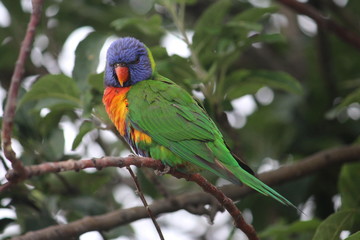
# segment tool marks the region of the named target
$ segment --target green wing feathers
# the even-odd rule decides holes
[[[173,158],[168,154],[160,160],[171,166],[178,164],[180,158],[185,163],[191,163],[196,166],[207,170],[221,177],[229,180],[237,184],[242,182],[252,188],[265,195],[267,195],[286,205],[293,206],[288,200],[271,188],[252,175],[251,169],[244,163],[230,152],[223,139],[222,135],[215,124],[207,114],[189,94],[184,90],[171,81],[159,75],[155,75],[155,80],[142,81],[132,86],[127,96],[128,102],[128,120],[136,129],[145,133],[152,138],[152,144],[156,144],[167,149],[174,154]]]

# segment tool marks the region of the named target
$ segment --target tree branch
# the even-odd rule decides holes
[[[38,165],[26,167],[24,170],[24,176],[28,178],[34,176],[52,172],[56,172],[73,170],[78,171],[86,168],[93,167],[99,169],[110,166],[125,167],[129,168],[130,165],[134,165],[138,167],[147,167],[162,171],[166,168],[160,161],[150,158],[146,158],[135,156],[130,156],[126,158],[105,157],[98,159],[70,160],[59,162],[49,162]],[[186,174],[179,172],[175,169],[171,169],[171,174],[178,178],[183,178],[189,181],[195,182],[202,187],[204,191],[209,193],[215,197],[228,211],[234,219],[236,226],[240,229],[248,236],[250,240],[256,240],[258,239],[255,231],[253,227],[245,222],[239,210],[229,198],[217,188],[210,183],[204,178],[198,174]],[[164,239],[155,220],[155,214],[152,213],[151,207],[144,203],[146,211],[151,217],[157,229],[161,239]],[[16,181],[19,176],[16,171],[10,169],[6,175],[6,178],[11,182]],[[136,184],[139,191],[139,186]]]
[[[130,156],[125,158],[119,157],[106,157],[89,159],[77,160],[69,159],[71,160],[56,162],[48,162],[37,165],[28,166],[24,168],[24,178],[30,178],[36,176],[42,175],[48,173],[53,173],[65,171],[78,171],[82,170],[86,168],[95,168],[99,170],[106,167],[120,167],[120,168],[132,165],[139,167],[144,167],[162,170],[164,169],[164,165],[159,161],[149,158],[142,157],[136,156]],[[7,172],[6,177],[10,183],[18,180],[19,176],[15,170],[11,169]]]
[[[37,231],[26,233],[25,235],[13,238],[14,240],[47,239],[58,240],[79,236],[85,232],[97,230],[105,231],[121,225],[129,224],[134,221],[149,217],[147,212],[142,206],[132,208],[119,210],[106,214],[93,217],[87,217],[67,224],[48,227]],[[267,172],[259,175],[260,179],[270,186],[284,183],[309,175],[326,167],[352,162],[360,160],[360,145],[355,145],[332,149],[320,152],[306,158],[291,165],[282,167],[276,170]],[[207,194],[203,192],[188,193],[167,199],[156,200],[150,206],[154,216],[164,213],[173,212],[182,209],[188,209],[190,206],[212,204],[214,200],[213,196]],[[132,161],[134,165],[138,166],[152,164],[155,166],[160,162],[151,159],[135,157],[121,158],[116,158],[106,157],[105,159],[113,166],[119,166],[121,162]],[[229,185],[221,188],[226,195],[232,199],[239,199],[252,192],[251,189],[245,186]],[[95,163],[91,160],[81,160],[78,162],[86,161],[88,166],[102,168],[105,164],[101,166]],[[50,167],[49,170],[53,169],[64,170],[64,168]],[[79,170],[80,168],[75,168],[75,163],[73,163],[74,168],[66,170]],[[46,163],[50,165],[56,165],[60,163]],[[38,166],[33,166],[34,170],[38,169]],[[38,174],[30,174],[29,177]],[[76,162],[72,160],[65,162]],[[41,174],[46,173],[46,171],[42,171]],[[146,164],[140,164],[146,162]]]
[[[256,232],[252,225],[247,224],[240,211],[235,205],[233,201],[229,198],[220,190],[216,187],[210,183],[203,177],[199,174],[189,174],[191,175],[181,173],[176,171],[177,172],[172,172],[172,175],[178,178],[183,178],[188,181],[192,181],[197,183],[205,192],[209,193],[217,199],[222,206],[227,210],[234,220],[236,227],[244,232],[250,240],[258,240]]]
[[[32,0],[32,5],[33,9],[30,20],[27,27],[26,34],[22,43],[19,54],[11,80],[11,84],[9,89],[7,101],[3,117],[2,132],[1,132],[3,148],[3,152],[6,157],[11,163],[14,170],[20,175],[22,175],[24,169],[22,163],[16,157],[16,155],[12,148],[11,143],[11,139],[13,123],[17,101],[17,97],[21,81],[23,77],[24,73],[26,59],[27,59],[31,49],[32,41],[33,43],[36,28],[40,21],[43,2],[43,0]]]
[[[295,0],[275,0],[301,14],[303,14],[311,18],[316,22],[318,26],[324,29],[331,31],[344,41],[359,49],[360,51],[360,36],[349,30],[341,26],[332,20],[324,16],[317,10],[308,4],[301,3]]]

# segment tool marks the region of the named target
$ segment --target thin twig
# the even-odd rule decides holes
[[[165,240],[160,227],[156,220],[156,219],[149,206],[144,196],[139,183],[137,177],[133,171],[132,170],[130,166],[126,166],[126,167],[130,174],[133,179],[137,189],[137,193],[141,200],[146,210],[154,225],[158,233],[159,237],[161,240]]]
[[[338,24],[332,20],[325,17],[317,10],[310,5],[294,0],[275,0],[292,9],[298,13],[303,14],[311,18],[316,22],[318,26],[330,31],[337,35],[339,38],[355,47],[360,51],[360,36],[353,32]]]
[[[11,163],[14,170],[20,175],[24,175],[24,170],[22,162],[16,158],[16,155],[12,148],[11,143],[11,137],[12,133],[13,123],[17,101],[17,97],[21,81],[23,77],[25,69],[25,62],[28,57],[31,50],[31,46],[34,39],[35,32],[36,28],[40,21],[43,2],[43,0],[32,0],[33,11],[29,22],[27,27],[26,34],[22,43],[19,54],[11,80],[7,101],[3,117],[3,122],[1,136],[2,136],[3,150],[5,156]]]

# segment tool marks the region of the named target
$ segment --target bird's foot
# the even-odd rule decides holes
[[[161,176],[169,173],[171,169],[172,168],[168,165],[165,165],[164,169],[160,170],[155,170],[154,172],[157,176]]]

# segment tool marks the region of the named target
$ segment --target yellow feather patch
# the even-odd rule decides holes
[[[153,74],[156,66],[154,59],[150,50],[148,47],[146,47],[149,59],[151,64],[151,68],[153,72]]]
[[[142,132],[132,128],[131,135],[132,140],[137,143],[141,141],[146,143],[149,144],[153,141],[152,140],[151,137],[146,134]]]

